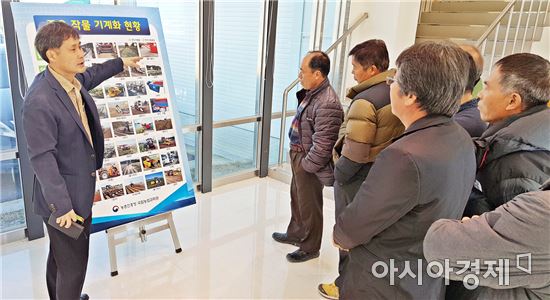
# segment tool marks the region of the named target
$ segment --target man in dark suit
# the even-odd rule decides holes
[[[432,223],[441,218],[457,219],[461,217],[475,178],[475,162],[474,147],[468,133],[451,118],[459,108],[459,100],[466,86],[468,59],[467,54],[454,44],[429,42],[413,45],[400,54],[396,61],[397,69],[395,77],[389,78],[392,113],[400,119],[405,127],[405,132],[379,154],[355,198],[338,216],[334,230],[334,242],[340,249],[349,249],[349,260],[344,273],[343,285],[340,290],[340,299],[443,299],[445,292],[443,279],[430,277],[426,270],[427,266],[422,250],[424,236]],[[378,266],[386,266],[387,272],[382,272]]]
[[[34,212],[44,218],[50,241],[50,249],[47,264],[47,282],[48,292],[51,299],[87,299],[87,295],[81,293],[87,267],[92,204],[95,191],[95,171],[102,166],[104,147],[104,141],[97,109],[88,91],[114,75],[122,71],[124,65],[137,67],[138,58],[114,59],[87,69],[84,63],[84,53],[80,45],[79,34],[73,27],[61,22],[52,22],[42,27],[38,32],[35,39],[35,47],[42,58],[48,63],[48,67],[36,76],[27,93],[23,109],[23,124],[31,165],[35,173],[33,192]],[[69,228],[79,217],[83,218],[84,232],[75,240],[49,225],[48,219],[52,213],[56,219],[56,223],[61,227]]]

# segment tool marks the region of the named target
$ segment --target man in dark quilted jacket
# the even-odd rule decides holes
[[[331,86],[327,77],[330,70],[330,59],[323,51],[310,51],[303,60],[300,68],[299,77],[303,89],[297,93],[298,101],[298,107],[289,132],[290,142],[290,155],[292,171],[291,190],[291,220],[285,233],[274,232],[272,237],[278,242],[296,245],[299,249],[287,255],[287,261],[292,262],[303,262],[318,257],[321,243],[323,224],[323,198],[322,194],[323,186],[332,186],[334,182],[334,169],[332,161],[332,150],[338,137],[339,129],[343,121],[344,113],[336,92]]]
[[[465,212],[466,216],[477,215],[493,210],[520,194],[538,189],[550,176],[550,137],[548,130],[550,111],[547,104],[550,99],[550,62],[537,55],[526,53],[518,53],[503,58],[496,63],[490,76],[485,83],[485,87],[480,93],[479,109],[482,120],[489,123],[488,129],[476,141],[476,155],[478,162],[477,178],[481,185],[475,196],[471,196]]]

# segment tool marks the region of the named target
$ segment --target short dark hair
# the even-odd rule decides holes
[[[327,77],[330,71],[330,59],[326,53],[321,51],[311,51],[307,54],[311,54],[311,58],[309,62],[309,67],[313,70],[319,70],[324,77]]]
[[[49,63],[46,53],[49,49],[55,49],[61,47],[62,43],[66,40],[70,38],[79,39],[79,34],[77,30],[71,26],[63,22],[55,21],[47,24],[40,28],[35,38],[34,43],[35,47],[42,59]]]
[[[387,70],[389,66],[389,56],[388,51],[386,45],[384,41],[379,39],[371,39],[356,45],[349,53],[349,56],[353,56],[353,57],[363,68],[367,68],[372,65],[376,66],[377,69],[382,72]]]
[[[473,58],[470,54],[466,52],[466,53],[468,57],[469,64],[468,73],[468,78],[465,89],[465,92],[472,92],[475,86],[478,82],[480,77],[479,78],[477,67]]]
[[[399,75],[397,81],[402,93],[406,95],[412,94],[416,96],[416,100],[421,109],[429,114],[439,114],[449,116],[455,115],[459,108],[459,99],[463,96],[468,76],[468,70],[467,66],[469,65],[467,53],[455,44],[450,42],[423,42],[415,45],[408,48],[401,53],[397,59],[396,63]]]
[[[537,105],[549,103],[550,98],[550,62],[542,57],[534,54],[526,53],[517,53],[505,57],[499,60],[494,66],[501,72],[501,77],[500,84],[503,90],[517,92],[521,97],[525,110]]]

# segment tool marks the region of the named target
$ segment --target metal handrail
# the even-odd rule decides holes
[[[484,55],[489,36],[494,33],[493,48],[492,48],[488,71],[491,72],[493,66],[498,39],[499,32],[502,21],[507,14],[509,14],[508,22],[502,48],[501,57],[505,56],[509,40],[510,27],[512,26],[512,18],[515,6],[519,0],[511,0],[508,4],[491,24],[488,28],[476,42],[476,47],[481,49],[481,53]],[[530,3],[527,18],[523,34],[520,51],[523,53],[528,30],[530,26],[530,20],[532,12],[536,12],[536,17],[532,35],[531,42],[534,40],[539,20],[540,13],[545,12],[542,8],[542,1],[540,0],[537,11],[533,11],[533,4],[535,0],[530,0]],[[514,41],[511,53],[516,53],[516,46],[524,12],[525,2],[527,0],[521,0],[521,7],[518,13],[518,18],[514,37]],[[546,17],[550,3],[547,3],[545,17]]]
[[[286,87],[283,93],[283,99],[281,115],[282,115],[281,120],[279,142],[279,149],[278,164],[279,166],[283,164],[284,152],[284,143],[286,131],[286,115],[288,99],[288,95],[290,91],[298,84],[300,78],[296,78],[290,85]],[[363,13],[353,24],[353,25],[346,30],[342,34],[325,52],[325,53],[329,54],[343,41],[366,19],[368,18],[368,13]]]
[[[488,38],[488,37],[495,29],[500,23],[506,14],[511,10],[513,11],[513,8],[516,2],[516,0],[511,0],[509,3],[491,24],[489,27],[476,42],[476,47],[479,49],[484,42],[483,51],[485,48],[486,42]],[[510,26],[512,13],[510,13],[510,19],[508,23],[508,29]],[[507,32],[508,34],[508,30],[507,28]]]

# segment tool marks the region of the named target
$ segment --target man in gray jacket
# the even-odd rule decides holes
[[[448,264],[453,270],[444,275],[447,279],[470,281],[463,284],[475,289],[474,283],[477,279],[477,285],[488,287],[479,290],[479,299],[511,300],[516,299],[550,299],[550,181],[549,179],[538,191],[521,194],[490,212],[471,218],[466,217],[461,221],[444,219],[436,221],[430,228],[424,240],[424,253],[428,261],[442,265]]]
[[[320,51],[312,51],[303,59],[300,70],[299,77],[303,89],[297,93],[298,101],[298,107],[289,132],[290,142],[290,154],[292,171],[291,192],[291,218],[286,233],[273,233],[272,238],[278,242],[296,245],[299,249],[287,255],[287,261],[292,262],[303,262],[319,256],[323,226],[323,199],[322,192],[323,186],[332,186],[334,182],[332,158],[332,149],[338,137],[338,132],[343,120],[343,111],[337,95],[327,78],[330,68],[330,59],[326,54]]]
[[[466,84],[468,60],[467,54],[454,44],[428,42],[414,45],[402,52],[396,61],[397,71],[395,77],[387,79],[391,83],[390,92],[392,112],[400,119],[406,128],[404,133],[380,153],[356,196],[338,217],[334,229],[334,242],[340,249],[350,249],[349,260],[340,292],[340,299],[442,299],[445,292],[443,279],[428,277],[422,247],[423,237],[432,223],[441,218],[460,218],[475,178],[475,163],[474,148],[468,133],[451,118],[457,109]],[[377,267],[384,265],[387,273]]]

